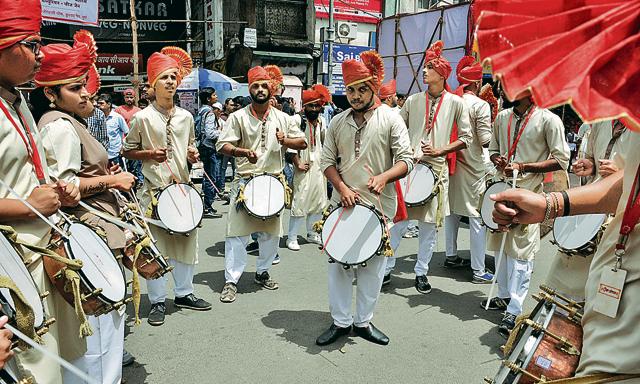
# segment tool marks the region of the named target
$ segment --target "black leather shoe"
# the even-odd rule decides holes
[[[371,323],[369,323],[368,327],[358,327],[354,326],[354,332],[359,336],[367,340],[377,344],[383,345],[387,345],[389,342],[389,338],[382,332],[378,329]]]
[[[345,328],[339,327],[332,323],[331,326],[316,339],[316,345],[322,346],[330,344],[334,342],[342,336],[347,336],[350,332],[352,327],[350,326]]]
[[[203,299],[197,298],[193,293],[182,297],[175,297],[174,302],[175,306],[181,308],[189,309],[193,310],[206,311],[211,309],[211,304]]]
[[[148,316],[148,323],[153,326],[159,326],[164,324],[165,319],[166,307],[165,302],[158,303],[152,304],[150,312]]]
[[[417,276],[415,280],[415,286],[418,292],[425,294],[431,292],[431,288],[432,288],[429,282],[427,277],[424,275],[420,275],[422,276]]]

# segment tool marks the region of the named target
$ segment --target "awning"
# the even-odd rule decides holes
[[[313,62],[313,57],[309,54],[292,53],[284,52],[271,52],[255,50],[253,52],[254,57],[255,56],[269,58],[273,58],[286,59],[294,61],[301,61],[306,62],[308,61]]]

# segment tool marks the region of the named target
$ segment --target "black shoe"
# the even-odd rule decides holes
[[[506,310],[508,305],[510,301],[510,298],[503,299],[498,297],[493,297],[489,303],[488,311],[489,310],[500,310],[502,311]],[[484,300],[480,303],[482,308],[486,308],[486,306],[487,300]]]
[[[247,245],[246,250],[246,251],[250,253],[250,252],[254,252],[259,250],[259,245],[257,241],[255,241]]]
[[[211,309],[211,304],[204,300],[198,298],[192,293],[182,297],[177,297],[173,300],[176,307],[194,310],[202,311],[206,311]]]
[[[389,338],[382,332],[378,329],[371,323],[366,327],[357,327],[355,326],[353,327],[355,334],[367,340],[377,344],[383,345],[387,345],[389,342]]]
[[[222,218],[223,216],[222,214],[216,213],[218,212],[214,209],[205,209],[204,212],[204,216],[208,218]]]
[[[256,283],[269,290],[277,290],[279,287],[278,283],[271,279],[269,273],[266,271],[264,271],[260,274],[256,273],[255,276],[254,280]]]
[[[164,302],[152,304],[151,309],[148,316],[148,323],[153,326],[159,326],[164,324],[165,318],[166,306]]]
[[[135,359],[128,351],[124,350],[123,351],[122,366],[124,367],[132,365],[134,363]]]
[[[500,335],[506,338],[508,338],[511,332],[515,326],[516,315],[506,312],[500,324],[499,323],[498,331]]]
[[[415,280],[415,286],[418,292],[425,294],[429,293],[430,292],[432,287],[428,281],[428,278],[424,275],[420,275],[422,276],[417,276]]]
[[[444,267],[451,268],[462,268],[469,267],[471,263],[470,264],[470,260],[464,259],[461,258],[457,256],[452,256],[454,257],[446,257],[444,264]]]
[[[386,275],[385,274],[382,282],[382,286],[384,286],[390,284],[391,280],[391,275],[390,273]]]
[[[224,200],[223,206],[224,205],[229,205],[230,203],[230,195],[225,193],[225,194],[222,195],[222,200]]]
[[[316,339],[316,345],[322,346],[330,344],[334,342],[342,336],[347,336],[350,332],[352,327],[350,326],[345,328],[339,327],[332,323],[331,326]]]

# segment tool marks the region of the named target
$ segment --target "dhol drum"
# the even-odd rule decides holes
[[[587,214],[585,215],[569,216],[556,218],[553,225],[553,234],[554,240],[550,242],[559,247],[560,251],[570,256],[577,255],[586,257],[595,253],[598,244],[606,226],[607,215],[603,214]]]
[[[250,177],[244,186],[243,191],[243,204],[248,214],[254,217],[264,220],[274,217],[279,216],[285,207],[285,187],[278,177],[268,174],[263,174]]]
[[[198,191],[191,185],[184,183],[176,183],[167,186],[158,192],[156,196],[157,203],[153,207],[153,218],[159,220],[166,229],[171,233],[175,233],[182,234],[187,236],[200,225],[204,215],[204,202],[202,197]]]
[[[503,181],[496,181],[498,182],[493,182],[488,185],[486,190],[483,195],[482,200],[482,205],[480,209],[480,213],[482,220],[483,224],[490,230],[494,232],[498,231],[498,226],[493,219],[492,215],[494,207],[495,202],[490,199],[490,195],[502,192],[510,188],[511,188],[511,184]]]
[[[385,229],[382,217],[374,208],[358,202],[354,207],[346,208],[339,206],[331,211],[324,221],[321,233],[322,242],[327,255],[334,261],[347,266],[366,265],[366,261],[377,255],[381,255],[385,241]]]
[[[83,223],[73,220],[65,223],[62,227],[69,235],[67,240],[54,231],[49,248],[64,258],[82,261],[83,267],[77,271],[80,278],[80,292],[82,296],[82,306],[86,314],[98,316],[119,308],[130,299],[125,300],[126,286],[122,271],[116,259],[104,239],[90,227]],[[43,259],[45,269],[50,279],[67,302],[74,306],[74,294],[65,289],[66,281],[64,277],[64,270],[66,266],[60,262],[46,257]]]
[[[515,334],[509,337],[512,348],[505,351],[508,355],[494,379],[485,378],[485,382],[493,384],[509,384],[513,383],[528,384],[573,377],[578,365],[582,347],[581,307],[575,303],[555,293],[552,289],[542,286],[543,293],[532,296],[539,302],[529,317],[525,319],[520,330],[514,329]]]
[[[409,207],[424,205],[436,196],[437,192],[437,187],[438,177],[433,171],[430,165],[422,163],[417,163],[414,167],[411,173],[410,173],[399,181],[406,205]]]

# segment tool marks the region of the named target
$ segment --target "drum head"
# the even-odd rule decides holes
[[[430,167],[420,163],[417,163],[411,173],[400,180],[400,184],[406,204],[418,204],[422,203],[430,197],[433,192],[435,184],[435,177],[433,172]]]
[[[588,214],[583,215],[560,217],[556,218],[553,227],[553,236],[559,247],[570,250],[576,250],[582,247],[591,241],[599,232],[607,217],[605,214]]]
[[[250,179],[245,186],[244,191],[244,204],[247,210],[253,215],[262,218],[267,218],[275,216],[283,210],[285,206],[285,188],[279,179],[271,175],[259,175]]]
[[[126,289],[125,281],[118,263],[113,254],[103,239],[94,231],[86,225],[79,223],[74,223],[69,226],[68,230],[71,234],[67,245],[67,249],[69,257],[83,261],[83,266],[79,272],[84,283],[92,289],[101,288],[102,292],[100,296],[110,303],[115,303],[123,300],[125,295]]]
[[[489,198],[490,195],[502,192],[510,188],[508,184],[504,182],[497,182],[490,185],[485,192],[483,196],[482,204],[480,212],[481,216],[483,222],[486,227],[492,230],[498,230],[498,226],[495,222],[492,217],[493,210],[495,202]]]
[[[15,284],[21,291],[33,310],[35,317],[34,327],[39,328],[44,323],[44,310],[40,294],[31,275],[25,266],[21,257],[13,247],[4,234],[0,234],[0,253],[2,256],[0,264],[0,275],[8,276],[13,280]],[[10,305],[16,309],[8,289],[0,289],[0,291]]]
[[[158,203],[156,211],[159,220],[171,231],[178,233],[187,233],[193,231],[201,222],[204,212],[204,204],[202,198],[196,189],[187,184],[180,183],[167,186],[158,196]]]
[[[371,209],[362,205],[357,205],[346,209],[339,207],[333,210],[327,218],[322,228],[322,241],[325,245],[327,254],[333,259],[342,264],[353,265],[361,264],[375,255],[381,245],[383,233],[383,225],[379,216]]]

